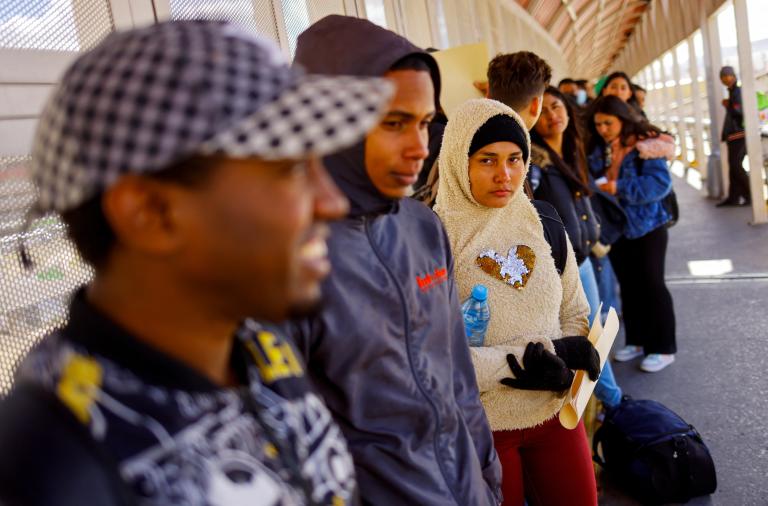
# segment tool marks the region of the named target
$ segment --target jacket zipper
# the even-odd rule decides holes
[[[444,468],[441,457],[438,439],[440,434],[440,429],[442,425],[438,410],[432,398],[428,395],[419,379],[418,375],[415,369],[410,340],[409,324],[407,307],[403,289],[395,276],[389,267],[384,261],[382,256],[378,250],[374,240],[373,240],[369,217],[363,215],[363,223],[367,238],[373,252],[393,282],[397,290],[400,300],[403,313],[404,335],[409,364],[412,375],[420,392],[428,402],[433,412],[436,422],[435,434],[433,439],[435,456],[437,463],[447,487],[457,504],[462,504],[453,488]]]

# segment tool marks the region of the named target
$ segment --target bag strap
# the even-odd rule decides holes
[[[642,175],[643,169],[643,164],[644,166],[643,160],[640,156],[638,151],[634,161],[636,169],[638,175]]]
[[[599,455],[599,447],[603,440],[604,431],[601,426],[593,435],[592,456],[592,460],[596,463],[605,470],[606,464],[605,460]]]
[[[684,488],[684,492],[685,496],[690,497],[693,478],[690,473],[690,452],[689,448],[690,443],[687,435],[682,435],[674,438],[673,443],[674,451],[677,455],[683,469],[681,476],[681,484]]]
[[[641,450],[656,444],[660,441],[666,438],[672,437],[689,435],[690,431],[694,427],[691,425],[689,425],[689,430],[683,431],[677,429],[670,431],[657,435],[654,439],[643,444],[638,446],[636,450]]]
[[[533,199],[532,203],[538,212],[544,231],[545,238],[551,248],[551,252],[558,274],[562,276],[567,262],[567,237],[564,225],[556,211],[549,203]]]

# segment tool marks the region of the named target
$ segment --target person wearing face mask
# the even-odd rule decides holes
[[[364,19],[332,15],[317,21],[298,37],[295,62],[313,73],[385,77],[395,85],[395,94],[379,124],[359,143],[323,160],[329,172],[352,205],[348,217],[331,225],[328,253],[334,271],[322,287],[326,302],[318,316],[291,321],[287,329],[307,361],[309,373],[346,437],[353,457],[363,503],[386,505],[400,504],[482,506],[500,503],[500,468],[488,422],[479,397],[453,275],[454,261],[444,228],[433,212],[421,203],[406,197],[428,155],[428,126],[439,107],[440,75],[434,58],[405,39]]]
[[[590,256],[593,250],[600,254],[606,247],[600,243],[600,225],[591,204],[592,194],[586,162],[585,149],[573,108],[564,95],[554,87],[549,87],[545,90],[541,115],[531,132],[532,147],[531,166],[528,177],[535,198],[549,203],[556,209],[564,224],[575,253],[580,277],[590,308],[590,325],[595,317],[600,301],[598,286]],[[621,402],[622,391],[616,382],[610,364],[606,363],[595,390],[596,396],[608,410],[615,407]]]
[[[563,96],[569,100],[572,106],[580,112],[582,108],[586,106],[588,101],[588,97],[587,92],[583,85],[579,85],[580,81],[569,78],[563,78],[558,84],[557,88],[563,95]]]
[[[661,201],[673,188],[667,160],[674,156],[674,144],[667,142],[663,136],[647,137],[649,132],[661,133],[658,128],[640,119],[625,102],[614,96],[604,96],[595,102],[589,122],[591,135],[588,159],[589,169],[601,190],[615,196],[626,214],[626,223],[621,238],[613,244],[609,256],[620,285],[627,346],[615,353],[615,360],[626,361],[645,355],[640,368],[647,372],[658,372],[673,363],[676,351],[675,318],[672,298],[664,280],[664,268],[668,237],[667,223],[671,217]]]
[[[577,104],[581,107],[586,107],[590,105],[593,100],[593,98],[589,93],[587,85],[588,81],[585,79],[578,79],[575,81],[578,87],[577,92]]]
[[[482,402],[494,434],[494,442],[502,464],[504,505],[546,505],[550,504],[595,505],[597,501],[595,477],[583,422],[573,431],[563,428],[556,417],[573,376],[571,369],[585,369],[592,379],[599,374],[599,356],[586,338],[589,307],[580,283],[576,256],[567,240],[567,257],[563,273],[557,272],[543,221],[554,220],[563,232],[556,211],[546,203],[533,204],[522,191],[531,151],[528,132],[522,118],[508,106],[494,100],[478,99],[466,102],[454,112],[447,125],[438,162],[441,168],[435,211],[444,223],[455,257],[455,271],[459,297],[467,297],[475,284],[487,286],[491,317],[483,346],[470,348]]]
[[[579,88],[575,80],[568,78],[563,78],[558,84],[558,90],[569,100],[571,100],[573,105],[577,105],[577,97]]]

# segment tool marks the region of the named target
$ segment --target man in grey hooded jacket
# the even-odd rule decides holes
[[[453,261],[442,222],[424,205],[405,197],[427,156],[427,129],[439,98],[439,72],[433,58],[400,36],[364,20],[332,15],[314,24],[298,38],[295,62],[316,73],[385,76],[396,84],[396,93],[384,118],[362,143],[324,160],[330,174],[351,202],[350,216],[331,225],[329,255],[335,271],[323,286],[325,305],[317,316],[291,322],[290,331],[304,354],[313,379],[347,438],[354,460],[363,502],[376,504],[465,505],[499,504],[501,475],[488,423],[480,401],[453,278]],[[305,128],[314,127],[310,117]]]

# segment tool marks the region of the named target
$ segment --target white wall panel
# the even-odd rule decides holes
[[[27,116],[38,116],[40,113],[48,97],[54,88],[54,84],[44,85],[26,85],[14,84],[8,85],[0,84],[0,120],[10,117]]]
[[[400,3],[405,30],[404,35],[412,42],[416,45],[423,48],[434,46],[431,31],[431,24],[428,11],[425,0],[412,0],[402,1]]]
[[[31,148],[32,140],[37,123],[37,119],[7,119],[5,120],[0,120],[0,153],[2,157],[13,156],[24,156],[29,154]]]
[[[61,75],[69,64],[74,60],[79,53],[75,52],[20,49],[0,49],[0,83],[43,83],[48,84],[57,82]]]

